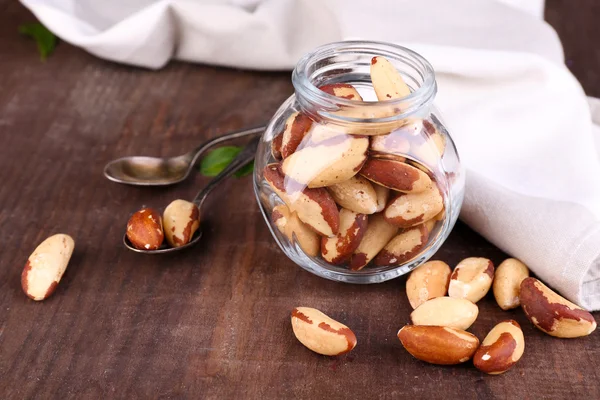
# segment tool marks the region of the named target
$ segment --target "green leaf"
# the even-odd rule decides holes
[[[40,23],[27,23],[19,26],[19,32],[24,35],[32,38],[36,41],[39,53],[42,61],[46,60],[46,59],[54,50],[57,41],[56,36]]]
[[[252,174],[252,173],[254,170],[254,162],[251,162],[247,164],[238,171],[235,174],[235,176],[239,178]]]
[[[217,175],[232,162],[235,157],[240,153],[242,147],[234,146],[223,146],[211,151],[201,162],[200,171],[204,176],[213,177]]]

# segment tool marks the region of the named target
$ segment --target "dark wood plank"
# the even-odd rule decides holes
[[[128,214],[143,205],[160,206],[177,197],[189,198],[207,180],[199,176],[171,189],[139,189],[112,184],[102,177],[102,168],[109,159],[128,154],[171,155],[186,151],[203,139],[228,130],[265,122],[292,91],[288,73],[272,74],[232,70],[174,62],[159,72],[121,66],[95,58],[63,42],[47,62],[40,63],[33,43],[17,35],[17,25],[34,18],[15,2],[0,0],[0,183],[0,244],[0,393],[2,398],[310,398],[446,398],[479,399],[600,398],[600,343],[597,335],[577,340],[555,340],[534,329],[519,311],[502,312],[489,296],[480,303],[481,315],[472,330],[480,339],[499,319],[514,318],[523,325],[527,342],[525,357],[511,372],[499,377],[484,376],[471,367],[442,368],[418,362],[405,352],[394,335],[408,320],[410,309],[404,291],[404,278],[378,285],[363,286],[334,283],[306,273],[284,257],[271,238],[255,203],[249,178],[229,181],[212,196],[203,219],[204,240],[195,250],[167,257],[144,257],[124,250],[120,241]],[[33,303],[22,294],[19,275],[28,255],[41,240],[55,232],[69,232],[77,242],[74,257],[54,296],[42,303]],[[350,355],[336,359],[317,356],[298,344],[289,325],[289,312],[296,305],[313,306],[350,325],[356,332],[360,344]],[[467,256],[487,256],[497,263],[507,256],[460,223],[436,257],[452,264]],[[575,70],[589,93],[600,93],[600,84],[587,70],[598,69],[598,60],[588,55],[590,47],[579,31],[558,31],[566,35],[567,54],[581,68]],[[548,1],[552,23],[579,18],[579,25],[592,26],[593,1],[581,1],[576,11],[565,1]]]

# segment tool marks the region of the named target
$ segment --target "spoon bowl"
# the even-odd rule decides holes
[[[202,206],[205,200],[211,191],[226,178],[230,176],[245,166],[254,159],[260,138],[256,137],[244,147],[244,148],[234,159],[230,164],[226,167],[201,190],[191,202],[195,204],[199,211],[199,220],[202,221]],[[139,249],[133,246],[127,237],[126,232],[123,238],[123,243],[125,247],[137,253],[150,254],[160,254],[169,253],[186,249],[193,246],[199,242],[202,235],[202,227],[200,222],[200,226],[196,231],[190,241],[184,245],[179,247],[169,247],[165,242],[159,249],[153,250]]]
[[[194,246],[199,241],[202,236],[202,231],[200,228],[193,234],[192,240],[184,245],[179,247],[169,247],[165,240],[160,248],[155,250],[147,250],[139,249],[133,246],[127,237],[127,234],[124,234],[123,239],[123,244],[130,250],[138,253],[147,254],[161,254],[170,253],[176,251],[182,250],[186,248]]]
[[[104,169],[104,174],[107,179],[119,183],[140,186],[162,186],[176,184],[186,179],[190,174],[199,157],[211,147],[215,145],[230,140],[250,136],[258,136],[264,131],[265,127],[257,127],[244,130],[232,132],[214,138],[207,141],[188,153],[179,156],[162,158],[158,157],[132,156],[119,158],[108,163]]]

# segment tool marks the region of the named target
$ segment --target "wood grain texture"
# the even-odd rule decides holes
[[[480,304],[480,316],[471,330],[481,339],[500,320],[512,318],[521,323],[527,340],[524,358],[507,374],[496,377],[485,376],[471,366],[435,367],[413,359],[400,345],[395,332],[408,321],[411,310],[404,289],[405,277],[379,285],[359,286],[326,281],[304,271],[285,258],[272,240],[255,203],[250,179],[230,180],[210,197],[203,218],[204,240],[193,250],[165,257],[146,257],[125,250],[120,242],[129,214],[143,206],[161,207],[175,198],[190,198],[207,179],[199,176],[175,187],[158,189],[126,187],[109,182],[101,176],[104,164],[112,158],[131,154],[172,155],[183,153],[205,138],[230,130],[266,122],[284,99],[293,92],[288,73],[255,73],[174,62],[159,72],[121,66],[95,58],[63,42],[45,63],[40,62],[33,42],[17,35],[17,26],[34,18],[14,1],[0,0],[0,241],[0,397],[4,399],[193,398],[211,399],[340,398],[549,399],[600,398],[600,341],[597,334],[573,341],[552,338],[535,329],[520,311],[502,312],[489,294]],[[598,46],[594,52],[586,29],[597,33],[596,0],[578,0],[576,9],[570,1],[548,0],[548,18],[560,30],[575,72],[590,94],[600,94]],[[46,237],[59,231],[71,234],[76,242],[75,254],[55,294],[42,304],[31,301],[20,291],[20,273],[29,254]],[[355,351],[338,359],[318,356],[297,343],[288,317],[295,306],[315,307],[352,328],[359,340]],[[453,266],[467,256],[489,257],[497,264],[507,256],[460,223],[436,257]]]

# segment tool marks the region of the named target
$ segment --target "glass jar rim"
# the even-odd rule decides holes
[[[354,107],[394,107],[402,110],[398,115],[366,119],[354,117],[341,117],[348,122],[387,122],[405,118],[431,101],[437,92],[437,85],[433,67],[423,56],[408,48],[395,44],[377,41],[362,41],[345,41],[329,43],[316,48],[302,57],[298,62],[292,73],[292,82],[299,98],[303,97],[310,103],[322,109],[337,107],[350,109]],[[358,101],[335,96],[319,89],[312,81],[308,73],[309,68],[319,61],[336,54],[361,54],[399,59],[417,70],[422,77],[423,82],[408,95],[402,98],[379,101]],[[339,115],[335,115],[334,119],[340,119]]]

